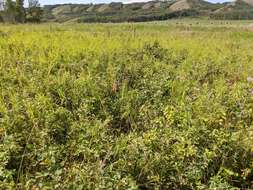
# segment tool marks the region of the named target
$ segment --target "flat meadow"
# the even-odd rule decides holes
[[[213,21],[191,20],[174,20],[161,22],[109,24],[61,24],[51,23],[36,25],[29,24],[19,25],[0,24],[0,189],[130,189],[142,189],[253,189],[253,33],[252,21]]]

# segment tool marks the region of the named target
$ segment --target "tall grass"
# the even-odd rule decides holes
[[[243,28],[176,25],[164,24],[109,24],[63,25],[50,24],[38,25],[0,25],[0,189],[214,189],[232,189],[253,188],[253,142],[253,83],[246,78],[253,76],[253,33]]]

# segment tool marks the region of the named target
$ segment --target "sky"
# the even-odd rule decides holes
[[[146,1],[144,0],[39,0],[41,5],[53,4],[57,4],[72,3],[80,3],[84,4],[91,3],[108,3],[113,1],[114,2],[120,2],[118,1],[125,3],[137,2],[141,2]],[[207,1],[215,3],[220,2],[225,2],[230,0],[209,0]],[[149,0],[146,0],[147,1]]]

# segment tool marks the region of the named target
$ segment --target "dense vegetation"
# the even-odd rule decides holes
[[[60,25],[23,25],[15,26],[1,25],[0,34],[0,189],[214,189],[232,189],[253,188],[253,132],[253,52],[253,34],[246,26],[228,27],[176,25],[165,22],[148,24]]]
[[[41,8],[38,0],[28,0],[28,6],[26,9],[24,6],[24,0],[15,0],[17,1],[9,0],[0,0],[0,22],[15,23],[35,22],[37,22],[37,23],[41,21],[42,14],[42,10]]]

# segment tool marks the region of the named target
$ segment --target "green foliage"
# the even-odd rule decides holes
[[[24,23],[25,21],[26,16],[26,12],[24,6],[24,0],[16,0],[16,13],[15,20],[20,23]]]
[[[0,22],[2,21],[10,23],[16,23],[35,22],[39,22],[41,21],[42,13],[43,13],[38,0],[29,0],[29,7],[25,9],[24,6],[24,1],[22,0],[16,0],[15,2],[11,0],[7,0],[5,6],[4,5],[5,10],[1,12],[0,10]]]
[[[246,79],[252,75],[253,56],[252,54],[253,34],[244,27],[219,28],[203,26],[193,27],[171,25],[167,23],[144,24],[34,25],[1,26],[0,37],[0,185],[0,189],[216,189],[252,189],[253,163],[252,150],[253,109],[252,82]]]
[[[43,12],[41,8],[38,0],[29,0],[29,6],[27,10],[27,14],[26,18],[27,22],[37,22],[37,23],[41,21]]]
[[[4,14],[5,12],[4,16],[5,18],[4,20],[8,22],[14,23],[16,18],[15,15],[16,17],[16,8],[15,3],[11,0],[6,0],[5,5],[5,10]]]
[[[2,12],[0,12],[0,23],[4,22],[2,14]]]

